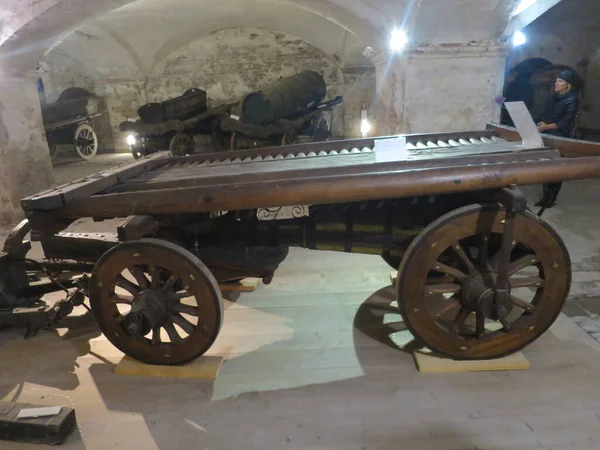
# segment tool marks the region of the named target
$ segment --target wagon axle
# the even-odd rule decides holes
[[[131,336],[141,338],[145,336],[152,331],[155,327],[165,325],[171,313],[169,306],[169,300],[165,295],[158,291],[154,290],[146,290],[133,297],[131,311],[125,316],[124,325]]]
[[[464,305],[474,311],[482,313],[485,318],[492,320],[503,320],[510,314],[514,306],[511,298],[510,287],[507,282],[502,290],[496,288],[497,273],[492,271],[477,274],[466,281],[461,290],[461,299]]]

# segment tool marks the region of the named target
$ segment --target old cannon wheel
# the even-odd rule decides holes
[[[401,263],[398,279],[398,301],[401,314],[407,327],[416,338],[438,353],[457,359],[492,359],[508,355],[532,343],[550,327],[560,313],[570,288],[571,276],[571,263],[566,247],[556,232],[547,224],[528,211],[515,217],[512,243],[508,242],[509,263],[506,272],[507,283],[499,290],[495,284],[500,273],[499,262],[505,219],[504,209],[496,205],[472,205],[449,213],[430,224],[410,245]],[[450,276],[452,281],[436,281],[435,276],[442,274]]]
[[[184,364],[204,354],[214,342],[222,326],[223,308],[222,296],[217,282],[207,267],[192,253],[170,242],[152,239],[145,239],[121,244],[108,251],[96,264],[90,282],[90,301],[92,310],[101,330],[110,342],[127,355],[148,364],[163,365]]]
[[[98,139],[92,126],[88,123],[80,123],[76,129],[74,135],[74,145],[76,152],[80,158],[88,161],[94,158],[98,149]]]
[[[175,156],[183,156],[190,155],[195,153],[195,146],[194,141],[192,136],[187,133],[180,132],[176,134],[171,140],[169,146],[169,151]]]

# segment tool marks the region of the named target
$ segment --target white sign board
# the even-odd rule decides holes
[[[508,102],[504,104],[507,109],[514,124],[521,136],[523,146],[528,147],[544,147],[544,143],[542,138],[532,117],[523,101],[518,102]]]
[[[406,143],[406,137],[402,136],[393,138],[376,140],[374,149],[376,158],[376,162],[384,162],[403,161],[407,159],[408,153]]]

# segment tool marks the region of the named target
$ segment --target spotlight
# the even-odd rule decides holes
[[[524,45],[527,41],[526,36],[520,31],[516,31],[518,32],[515,32],[512,38],[512,43],[514,47]]]
[[[389,45],[391,51],[395,53],[401,51],[405,48],[409,41],[408,37],[405,31],[401,30],[395,28],[392,32]]]
[[[126,141],[129,146],[132,146],[136,144],[136,139],[134,135],[131,134],[126,137]]]
[[[368,134],[371,130],[371,125],[368,120],[364,119],[361,121],[361,125],[360,130],[363,137],[367,137]]]

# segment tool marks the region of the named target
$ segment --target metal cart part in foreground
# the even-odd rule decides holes
[[[485,131],[407,136],[407,154],[399,161],[377,162],[374,150],[384,138],[325,142],[179,157],[164,152],[24,199],[22,205],[27,218],[7,240],[0,262],[2,321],[42,326],[62,318],[88,297],[96,320],[108,339],[127,355],[150,364],[184,364],[205,353],[219,334],[224,312],[219,283],[259,276],[268,283],[291,247],[382,255],[398,271],[398,306],[404,322],[415,338],[431,349],[454,359],[490,359],[510,354],[532,343],[550,327],[560,312],[571,286],[571,265],[568,252],[558,233],[529,209],[517,186],[599,177],[600,173],[600,144],[554,138],[546,139],[543,147],[526,147],[514,129],[490,125]],[[124,218],[115,234],[75,234],[64,230],[79,218],[105,219]],[[41,242],[46,257],[42,262],[24,258],[30,244],[23,239],[30,230],[32,240]],[[44,305],[42,294],[64,288],[66,298],[55,305]],[[53,276],[50,280],[37,279],[42,269]]]

